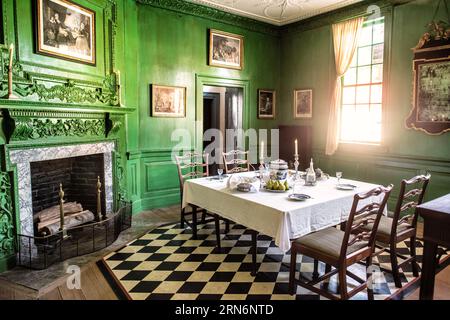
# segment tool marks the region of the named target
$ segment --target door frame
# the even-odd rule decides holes
[[[248,80],[224,78],[220,77],[196,74],[196,99],[195,104],[196,108],[195,113],[195,138],[194,149],[198,152],[202,152],[203,120],[203,86],[235,87],[243,89],[243,117],[242,122],[244,131],[248,129],[250,118],[250,97],[249,93],[250,81]]]

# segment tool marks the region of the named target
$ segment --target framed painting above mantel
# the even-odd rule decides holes
[[[37,0],[37,10],[36,49],[37,53],[92,65],[96,65],[95,16],[95,12],[68,0]]]

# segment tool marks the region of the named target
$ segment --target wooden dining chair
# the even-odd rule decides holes
[[[181,202],[181,206],[183,201],[184,184],[186,180],[191,179],[205,177],[209,177],[209,169],[208,154],[200,154],[196,152],[189,152],[179,156],[175,156],[179,179]],[[201,223],[203,224],[214,221],[217,241],[217,246],[220,251],[220,222],[221,218],[216,214],[211,213],[206,210],[191,204],[190,206],[192,210],[188,213],[185,208],[181,207],[181,208],[180,223],[182,229],[186,223],[192,229],[193,235],[193,239],[197,239],[197,227],[198,223],[197,218],[197,213],[200,212],[202,213]],[[226,233],[229,229],[228,221],[226,221]],[[188,216],[193,216],[190,222],[186,217]],[[209,219],[205,218],[208,216],[212,218]]]
[[[222,153],[224,163],[225,173],[230,174],[235,173],[246,172],[250,171],[251,164],[248,158],[249,151],[235,150],[230,150],[232,151]]]
[[[390,253],[391,266],[391,270],[396,287],[402,288],[399,269],[407,263],[411,263],[414,277],[419,277],[419,268],[416,256],[416,238],[418,215],[416,207],[422,203],[430,178],[430,174],[416,176],[408,180],[402,180],[400,187],[400,191],[394,213],[392,217],[383,216],[381,217],[376,237],[377,246],[374,257],[386,251]],[[410,239],[409,249],[410,253],[410,257],[406,257],[398,252],[397,245],[407,239]],[[398,262],[398,258],[402,259],[401,263]],[[371,225],[363,227],[363,229],[370,227]]]
[[[297,284],[330,299],[349,299],[357,293],[367,288],[369,299],[373,299],[373,289],[366,284],[372,275],[369,267],[372,263],[372,255],[374,251],[375,237],[379,222],[385,207],[393,185],[386,187],[377,187],[365,193],[355,194],[351,210],[345,226],[345,231],[332,227],[315,232],[302,237],[292,242],[289,287],[290,294],[295,294]],[[325,274],[312,280],[306,279],[299,271],[299,279],[295,278],[298,253],[326,263]],[[318,288],[314,286],[328,279],[338,273],[340,298],[325,289]],[[367,268],[367,277],[365,281],[349,271],[347,267],[365,260]],[[347,275],[357,281],[359,285],[348,293],[347,285]],[[362,231],[359,227],[370,223],[373,227],[368,231]],[[357,234],[353,232],[360,230]]]

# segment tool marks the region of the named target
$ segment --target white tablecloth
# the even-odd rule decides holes
[[[184,185],[183,202],[181,206],[185,207],[192,204],[210,211],[263,234],[273,237],[277,246],[285,252],[289,250],[291,245],[291,239],[295,239],[312,232],[336,225],[347,220],[353,200],[354,194],[369,191],[379,185],[345,179],[341,179],[341,183],[351,183],[358,187],[352,191],[344,191],[336,189],[337,181],[335,177],[325,181],[318,181],[316,186],[311,187],[307,186],[296,187],[296,191],[309,195],[313,198],[303,202],[290,201],[287,197],[289,193],[273,193],[265,191],[259,191],[255,193],[243,193],[236,190],[231,190],[227,188],[226,178],[220,181],[207,178],[194,179],[186,181]],[[361,202],[361,206],[377,199],[368,199]],[[254,172],[239,175],[255,176]]]

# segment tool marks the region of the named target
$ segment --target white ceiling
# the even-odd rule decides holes
[[[363,0],[186,0],[188,1],[212,7],[239,15],[244,16],[279,26],[301,20],[340,8],[362,1]]]

